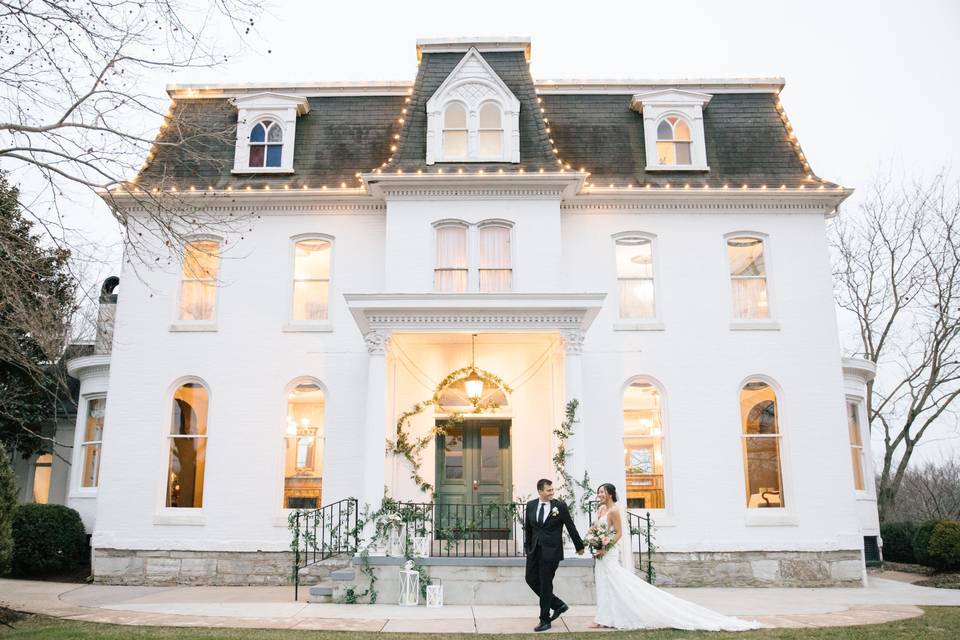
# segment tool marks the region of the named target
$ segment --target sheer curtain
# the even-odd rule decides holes
[[[499,226],[484,226],[479,230],[480,258],[479,270],[480,280],[480,292],[486,293],[511,291],[512,285],[512,272],[511,265],[510,228]]]
[[[440,292],[465,292],[467,288],[467,268],[468,264],[467,251],[467,228],[460,225],[447,225],[436,228],[437,251],[437,265],[435,271],[435,291]]]
[[[758,238],[741,237],[728,240],[728,255],[730,266],[733,310],[735,319],[757,319],[769,317],[763,241]]]
[[[652,244],[651,239],[639,237],[621,238],[616,241],[616,260],[618,281],[620,317],[626,319],[652,319],[656,316]]]

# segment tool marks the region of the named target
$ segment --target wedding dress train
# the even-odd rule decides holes
[[[633,564],[632,554],[622,538],[613,549],[595,562],[595,575],[597,612],[595,623],[618,629],[638,629],[671,628],[690,630],[738,631],[760,628],[761,624],[723,615],[672,595],[647,583],[630,569],[626,568],[623,563]],[[605,513],[601,518],[606,521]]]

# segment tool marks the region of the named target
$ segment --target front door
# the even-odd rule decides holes
[[[512,503],[510,432],[510,420],[483,419],[479,420],[465,420],[455,427],[449,427],[447,435],[437,435],[436,501],[437,505],[436,522],[440,530],[453,530],[456,536],[491,538],[507,536],[511,526],[511,508],[498,506]]]

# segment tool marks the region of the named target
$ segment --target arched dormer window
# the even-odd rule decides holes
[[[439,162],[519,162],[519,100],[475,48],[471,48],[456,67],[427,102],[427,165]]]
[[[254,125],[250,133],[248,166],[252,168],[271,167],[282,167],[283,140],[283,130],[278,122],[271,120],[265,120]]]
[[[467,156],[468,129],[467,124],[467,113],[463,104],[455,102],[448,105],[444,112],[443,137],[443,148],[444,156],[452,158]]]
[[[662,165],[691,165],[691,140],[690,127],[685,120],[677,116],[671,115],[661,120],[657,128],[657,144],[658,162]]]

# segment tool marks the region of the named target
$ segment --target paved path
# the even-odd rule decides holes
[[[30,581],[0,580],[0,603],[9,608],[75,620],[117,624],[192,627],[218,627],[415,632],[511,633],[531,631],[537,619],[536,606],[448,606],[441,608],[328,604],[293,603],[291,587],[155,587],[84,585]],[[881,623],[923,615],[917,605],[960,606],[960,591],[920,587],[904,582],[871,576],[867,588],[778,589],[748,588],[686,588],[668,589],[674,594],[725,614],[756,620],[770,627],[815,627]],[[594,607],[576,606],[555,625],[553,631],[583,631],[592,623]]]

